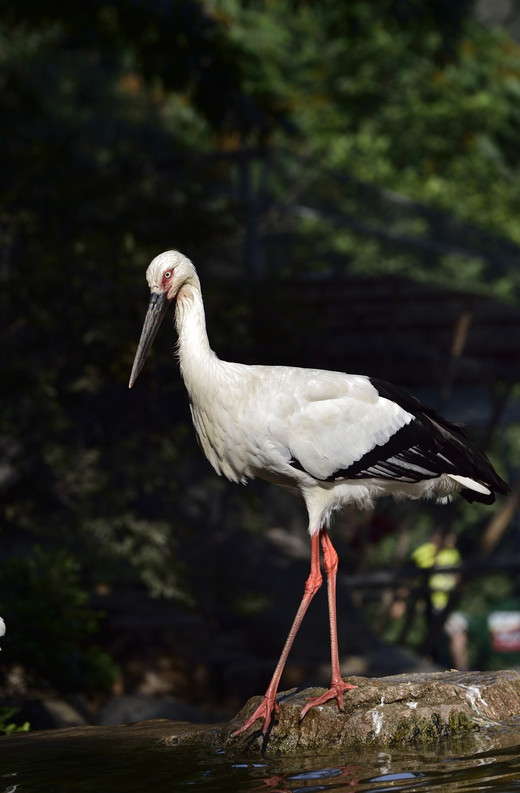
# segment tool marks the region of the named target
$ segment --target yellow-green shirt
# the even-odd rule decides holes
[[[456,546],[438,550],[434,542],[427,542],[417,548],[411,556],[416,565],[422,569],[427,569],[435,567],[455,567],[460,565],[462,560],[459,552]],[[441,610],[445,608],[448,602],[450,592],[456,586],[457,576],[453,573],[433,573],[430,578],[431,600],[435,609]]]

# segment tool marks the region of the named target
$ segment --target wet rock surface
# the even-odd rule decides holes
[[[358,687],[345,695],[345,710],[341,714],[335,701],[311,709],[301,722],[299,715],[308,698],[319,694],[323,689],[309,689],[284,692],[279,696],[279,713],[267,736],[261,734],[261,723],[235,738],[230,734],[243,723],[258,704],[260,698],[254,697],[232,721],[225,725],[186,736],[186,740],[205,740],[244,752],[262,752],[268,755],[282,755],[300,751],[322,751],[341,746],[359,747],[368,745],[389,748],[401,745],[433,745],[440,739],[456,737],[491,728],[510,726],[520,719],[520,674],[508,670],[497,672],[457,672],[423,673],[372,679],[353,677],[345,679]],[[171,744],[181,742],[184,736],[178,734],[170,739]]]
[[[85,741],[94,747],[114,743],[133,751],[155,744],[180,747],[201,746],[217,752],[224,749],[229,756],[262,755],[274,758],[295,755],[326,754],[334,751],[417,747],[434,749],[446,740],[461,750],[476,740],[483,740],[500,731],[513,731],[516,736],[520,722],[520,673],[504,669],[498,672],[450,672],[405,674],[381,678],[348,677],[346,681],[358,686],[345,694],[345,711],[340,713],[335,701],[311,709],[300,723],[299,715],[308,697],[318,695],[323,689],[311,688],[282,692],[279,697],[279,713],[267,736],[261,736],[261,721],[245,733],[232,739],[231,734],[247,719],[259,702],[259,697],[252,698],[231,722],[207,725],[165,719],[146,721],[126,726],[81,726],[0,738],[0,750],[4,743],[10,754],[16,749],[21,752],[64,742],[70,745],[79,745]]]

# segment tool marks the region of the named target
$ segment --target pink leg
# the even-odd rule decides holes
[[[281,676],[290,651],[298,631],[309,605],[322,583],[322,577],[320,569],[320,547],[319,532],[311,538],[311,567],[309,576],[306,582],[302,599],[271,680],[262,701],[251,716],[242,726],[232,733],[233,738],[249,728],[259,719],[264,719],[262,731],[265,735],[269,727],[273,714],[278,713],[278,705],[276,701],[276,696]]]
[[[340,668],[337,629],[336,594],[336,583],[338,563],[338,557],[326,529],[322,529],[319,534],[324,558],[324,567],[327,578],[327,584],[331,649],[331,686],[323,695],[310,699],[302,710],[300,716],[301,721],[310,708],[325,703],[331,699],[336,698],[340,711],[344,711],[344,703],[343,696],[345,691],[357,687],[346,683],[342,680]]]

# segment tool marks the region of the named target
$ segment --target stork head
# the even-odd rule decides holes
[[[129,383],[130,389],[140,373],[152,344],[169,305],[177,296],[182,286],[189,281],[197,278],[194,266],[189,259],[179,252],[175,251],[167,251],[155,257],[147,268],[146,277],[151,291],[151,295],[133,365]]]

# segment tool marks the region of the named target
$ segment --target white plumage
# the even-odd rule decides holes
[[[193,423],[202,449],[217,473],[241,484],[257,476],[291,491],[304,500],[308,511],[311,540],[311,570],[301,605],[271,684],[259,708],[238,732],[247,728],[258,718],[263,718],[265,732],[277,707],[275,698],[281,671],[308,604],[321,583],[319,554],[321,546],[328,583],[331,629],[332,681],[330,690],[303,709],[335,697],[342,709],[344,689],[350,687],[341,680],[335,630],[335,580],[337,561],[327,530],[332,512],[349,504],[368,509],[378,496],[443,499],[457,491],[467,499],[493,503],[495,491],[502,494],[508,489],[487,460],[466,438],[462,430],[398,388],[366,376],[291,367],[250,366],[221,361],[209,347],[200,284],[194,265],[179,252],[168,251],[153,259],[146,273],[152,294],[130,380],[130,387],[138,376],[168,305],[174,300],[180,370],[189,395]]]

